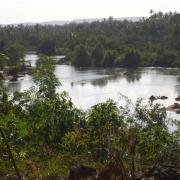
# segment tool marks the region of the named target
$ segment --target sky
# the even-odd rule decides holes
[[[180,12],[180,0],[0,0],[0,24],[18,23],[29,22],[40,22],[58,20],[72,20],[76,19],[97,18],[108,18],[110,15],[116,18],[121,17],[145,17],[149,16],[150,9],[152,9],[156,12],[160,11],[164,12],[175,11]]]

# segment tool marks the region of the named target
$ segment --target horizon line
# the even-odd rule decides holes
[[[63,20],[50,20],[34,21],[28,21],[9,23],[0,23],[0,25],[19,25],[23,24],[21,25],[26,24],[40,24],[44,23],[57,22],[70,22],[79,21],[88,20],[92,20],[96,21],[97,20],[101,20],[106,19],[106,20],[110,18],[111,16],[114,19],[118,20],[119,18],[119,20],[122,19],[137,18],[147,18],[150,16],[126,16],[118,17],[114,17],[110,15],[109,17],[100,17],[84,18],[78,18],[66,20],[62,19]]]

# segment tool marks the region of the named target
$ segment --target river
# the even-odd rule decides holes
[[[158,100],[157,102],[164,104],[166,107],[174,103],[177,96],[180,96],[180,69],[168,68],[138,68],[134,69],[118,68],[76,68],[70,65],[57,65],[56,68],[55,73],[58,78],[62,84],[61,90],[67,91],[77,107],[84,109],[90,108],[89,107],[100,102],[104,102],[107,98],[111,98],[118,102],[119,100],[119,95],[122,94],[128,97],[134,102],[139,98],[144,98],[147,100],[151,95],[158,96],[166,96],[169,98],[166,100]],[[27,89],[33,85],[31,76],[27,75],[16,82],[5,82],[10,92],[19,91],[23,91]],[[38,57],[36,54],[27,54],[24,60],[29,61],[34,67],[36,61]],[[58,60],[58,55],[53,58]],[[179,118],[180,115],[174,115]]]

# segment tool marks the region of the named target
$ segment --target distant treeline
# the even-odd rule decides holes
[[[28,50],[33,50],[43,54],[49,55],[60,54],[66,55],[66,61],[78,66],[103,66],[107,67],[118,66],[132,67],[139,66],[157,66],[176,67],[180,67],[180,14],[170,12],[165,14],[161,12],[156,13],[151,10],[151,16],[148,18],[143,18],[137,22],[128,21],[126,20],[122,21],[114,20],[112,16],[101,22],[98,21],[90,23],[85,22],[83,23],[73,23],[61,26],[41,25],[39,24],[32,26],[19,25],[15,26],[9,25],[0,27],[0,53],[3,53],[11,57],[11,64],[18,60],[16,57],[22,57],[22,53],[16,54],[19,52],[24,52]]]

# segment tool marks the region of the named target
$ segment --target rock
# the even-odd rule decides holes
[[[159,99],[164,100],[169,98],[166,96],[157,96],[156,99]]]
[[[166,96],[160,96],[160,99],[163,100],[168,99],[168,97]]]
[[[127,76],[131,74],[129,72],[125,72],[124,71],[123,75]]]
[[[176,103],[173,103],[175,104],[171,107],[175,109],[180,109],[180,104]]]
[[[168,107],[167,108],[168,111],[172,111],[178,113],[179,115],[180,111],[180,104],[176,103],[174,103],[174,104]]]
[[[180,114],[180,110],[176,110],[176,113],[179,114]]]
[[[20,73],[19,74],[18,72],[17,77],[20,78],[24,77],[24,74]]]
[[[15,74],[10,81],[17,81],[18,79],[18,78]]]
[[[180,101],[180,96],[179,96],[175,98],[176,101]]]

